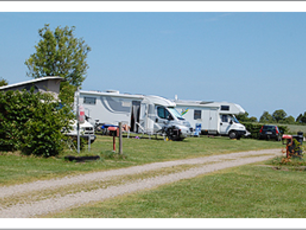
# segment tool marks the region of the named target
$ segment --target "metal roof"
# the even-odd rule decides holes
[[[17,87],[28,84],[35,83],[43,81],[52,80],[58,80],[65,81],[65,79],[61,77],[56,76],[52,77],[51,76],[47,77],[43,77],[31,80],[18,83],[8,85],[0,87],[0,90],[8,89],[12,88]]]

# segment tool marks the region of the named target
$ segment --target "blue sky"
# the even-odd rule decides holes
[[[8,80],[10,84],[30,80],[26,75],[27,68],[24,64],[25,60],[35,51],[34,46],[39,42],[38,30],[48,23],[52,29],[58,26],[76,26],[76,37],[82,37],[92,49],[87,58],[89,66],[88,75],[82,86],[83,90],[101,90],[114,89],[124,92],[163,96],[172,100],[177,94],[179,99],[211,101],[225,101],[238,103],[252,116],[260,117],[265,110],[271,113],[278,109],[284,109],[288,114],[296,117],[305,111],[306,85],[306,13],[292,12],[279,13],[265,12],[115,12],[66,12],[62,13],[30,12],[0,12],[0,77]]]

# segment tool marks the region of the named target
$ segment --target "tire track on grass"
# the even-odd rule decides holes
[[[261,150],[242,152],[210,156],[188,159],[152,163],[139,166],[134,166],[120,169],[104,171],[102,172],[86,173],[76,176],[67,177],[47,180],[41,180],[29,183],[7,186],[0,187],[0,198],[3,198],[12,196],[16,196],[23,193],[29,193],[34,191],[53,190],[58,188],[67,186],[75,184],[82,184],[91,182],[96,181],[103,181],[112,177],[126,175],[140,174],[144,172],[151,171],[159,169],[187,164],[191,165],[208,163],[211,162],[229,159],[235,159],[238,157],[243,157],[252,155],[269,154],[275,154],[280,153],[280,149],[264,149],[266,150]]]
[[[48,199],[27,204],[18,204],[5,209],[0,209],[0,218],[25,218],[43,215],[53,212],[59,212],[69,208],[75,207],[92,202],[96,202],[122,195],[127,193],[131,193],[148,189],[152,189],[159,186],[179,181],[185,179],[190,179],[201,175],[219,170],[267,160],[272,158],[276,155],[272,153],[271,155],[265,156],[237,159],[235,160],[212,164],[190,169],[182,172],[174,173],[163,176],[159,176],[130,182],[123,185],[111,186],[105,189],[98,189],[93,191],[71,194],[61,197]]]

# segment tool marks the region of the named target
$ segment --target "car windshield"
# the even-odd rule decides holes
[[[174,116],[178,119],[181,120],[185,120],[175,108],[168,108],[168,111]]]
[[[263,130],[274,130],[275,128],[275,126],[265,126],[264,125]]]

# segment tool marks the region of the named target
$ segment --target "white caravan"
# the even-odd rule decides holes
[[[206,134],[221,135],[228,135],[232,139],[240,139],[240,137],[248,133],[244,125],[240,124],[234,115],[244,114],[245,110],[239,105],[234,103],[222,102],[211,102],[195,101],[191,101],[175,100],[177,110],[179,111],[186,120],[190,122],[191,126],[194,128],[199,124],[201,124],[201,129],[202,133]]]
[[[89,117],[92,124],[109,125],[116,125],[120,122],[129,126],[131,132],[138,133],[143,133],[151,135],[156,134],[165,134],[171,139],[176,140],[183,139],[193,133],[190,125],[175,109],[176,104],[164,98],[156,96],[133,95],[129,94],[122,94],[118,91],[110,90],[105,92],[93,91],[80,91],[80,104],[84,107],[86,116]]]

